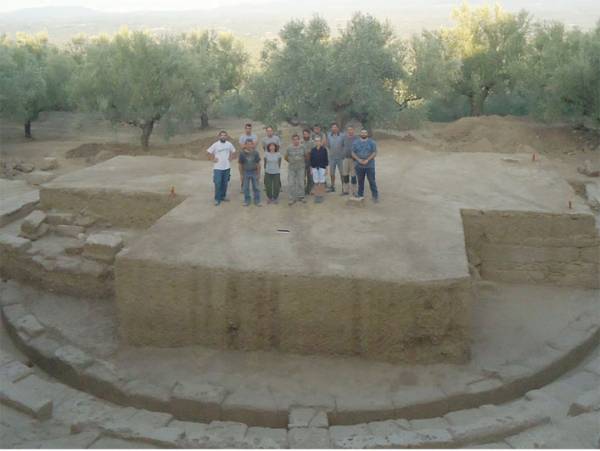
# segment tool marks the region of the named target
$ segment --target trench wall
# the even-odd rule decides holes
[[[124,254],[118,255],[115,268],[115,286],[121,338],[132,345],[176,346],[199,344],[225,349],[254,350],[266,349],[306,354],[357,355],[373,359],[394,362],[466,362],[469,357],[470,317],[472,294],[469,278],[441,282],[405,284],[363,280],[245,272],[182,265],[172,266],[160,262],[131,259]]]
[[[77,213],[84,209],[88,213],[108,221],[114,226],[132,228],[148,228],[161,217],[183,201],[187,197],[178,195],[172,196],[168,193],[122,192],[117,188],[102,190],[94,190],[42,187],[40,194],[41,208],[45,210],[54,209],[61,211]]]
[[[462,215],[469,263],[478,269],[482,278],[497,281],[519,283],[535,283],[588,288],[600,288],[600,241],[595,225],[595,217],[590,214],[560,214],[506,211],[462,210]]]

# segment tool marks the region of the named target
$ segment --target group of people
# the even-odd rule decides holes
[[[282,159],[288,163],[288,182],[289,206],[299,202],[305,203],[308,196],[313,194],[315,203],[323,202],[325,192],[336,192],[336,176],[339,172],[341,183],[341,195],[351,195],[362,198],[364,194],[365,177],[368,180],[373,201],[378,203],[379,195],[375,178],[375,158],[377,154],[377,145],[364,128],[357,137],[353,126],[348,126],[346,132],[341,132],[337,123],[333,122],[328,133],[322,131],[320,125],[315,125],[312,130],[307,128],[302,131],[302,136],[293,133],[291,143],[282,153],[280,137],[275,134],[272,126],[265,127],[266,134],[260,141],[263,153],[262,158],[257,148],[259,144],[258,137],[252,132],[252,123],[245,124],[245,130],[238,140],[242,151],[237,152],[233,144],[229,141],[227,131],[219,131],[218,140],[207,149],[209,159],[213,161],[213,178],[215,190],[214,200],[216,207],[227,200],[227,190],[231,174],[231,162],[237,158],[241,185],[241,191],[244,195],[244,206],[248,206],[253,202],[257,206],[261,206],[260,176],[264,168],[264,185],[268,204],[278,204],[281,188],[281,171]],[[330,183],[327,187],[327,174],[329,174]]]

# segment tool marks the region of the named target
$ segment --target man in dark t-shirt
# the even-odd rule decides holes
[[[249,139],[240,154],[238,161],[240,174],[242,174],[242,186],[244,194],[244,206],[249,206],[251,201],[250,190],[250,184],[252,184],[253,195],[254,199],[254,204],[259,207],[261,206],[260,201],[260,191],[259,187],[260,173],[260,163],[261,159],[257,150],[255,149],[256,143]]]

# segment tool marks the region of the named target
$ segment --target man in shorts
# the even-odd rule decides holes
[[[357,181],[355,169],[355,163],[352,156],[352,152],[354,141],[358,139],[352,126],[348,126],[343,141],[343,149],[344,159],[342,165],[342,195],[349,195],[349,182],[351,185],[351,192],[353,196],[357,196]]]
[[[340,132],[339,128],[337,123],[333,122],[331,125],[331,130],[327,135],[327,139],[329,154],[329,164],[331,184],[328,191],[331,192],[335,192],[336,167],[339,172],[343,184],[342,171],[342,167],[344,158],[343,147],[344,134]]]

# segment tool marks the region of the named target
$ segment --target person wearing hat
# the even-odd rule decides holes
[[[375,177],[375,158],[377,154],[377,147],[375,141],[369,137],[366,129],[362,129],[360,133],[360,138],[353,143],[352,155],[355,161],[355,169],[358,182],[358,197],[361,198],[364,196],[364,185],[365,177],[367,178],[371,192],[372,198],[376,204],[379,200],[379,195]]]

